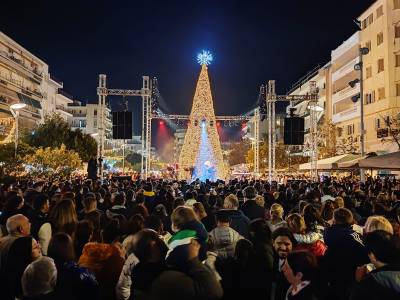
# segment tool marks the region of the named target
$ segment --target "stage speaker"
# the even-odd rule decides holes
[[[132,131],[132,112],[128,111],[122,111],[120,112],[113,112],[112,115],[112,119],[113,125],[112,129],[113,135],[113,139],[132,139],[133,132]]]
[[[298,117],[289,117],[284,119],[284,144],[287,145],[303,145],[304,143],[304,118]]]

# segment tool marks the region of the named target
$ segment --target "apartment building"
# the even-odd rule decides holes
[[[310,93],[310,88],[311,82],[315,82],[317,87],[319,96],[317,105],[325,110],[317,113],[317,118],[318,126],[322,126],[323,122],[329,122],[332,117],[331,100],[332,102],[331,67],[331,63],[329,62],[322,67],[318,66],[309,72],[295,83],[292,86],[287,95],[305,95]],[[291,153],[296,155],[309,155],[311,137],[310,134],[311,125],[310,118],[310,112],[308,108],[309,101],[302,101],[295,103],[290,103],[285,110],[288,117],[292,108],[293,108],[293,114],[296,116],[305,118],[304,127],[305,132],[304,141],[304,145],[295,145],[291,146]]]
[[[26,107],[20,111],[19,125],[21,129],[34,127],[43,117],[42,103],[47,96],[47,81],[49,69],[47,64],[0,31],[0,123],[2,127],[0,135],[0,140],[4,140],[8,137],[13,134],[14,122],[10,109],[10,105],[20,102],[26,103]]]
[[[361,23],[360,38],[360,46],[369,48],[369,53],[363,56],[364,86],[364,104],[366,139],[366,148],[367,152],[375,151],[376,152],[382,151],[389,152],[398,150],[397,146],[393,143],[382,143],[381,138],[388,136],[388,130],[384,120],[386,118],[397,117],[400,112],[400,0],[378,0],[363,12],[358,19]]]

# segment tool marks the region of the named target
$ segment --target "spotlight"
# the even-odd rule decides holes
[[[356,84],[360,82],[361,81],[357,78],[358,79],[355,79],[349,82],[348,83],[351,88],[354,88]]]
[[[160,120],[159,123],[160,126],[164,125],[164,121]]]

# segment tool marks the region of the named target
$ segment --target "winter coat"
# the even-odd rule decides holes
[[[122,270],[124,259],[121,248],[113,244],[97,243],[87,243],[83,249],[82,255],[79,260],[79,265],[88,269],[94,273],[99,284],[101,293],[102,299],[116,299],[115,292],[115,288]]]
[[[260,218],[264,218],[265,209],[257,204],[255,201],[256,200],[246,200],[240,209],[250,220],[252,220]]]
[[[224,209],[224,212],[228,213],[231,220],[230,227],[236,231],[242,236],[247,239],[249,239],[249,225],[250,221],[248,217],[240,210],[234,210]]]
[[[158,300],[170,299],[179,300],[191,300],[200,299],[205,300],[210,299],[219,299],[222,297],[223,293],[222,287],[215,277],[214,273],[201,263],[197,257],[191,260],[186,262],[186,269],[185,271],[173,269],[175,267],[170,267],[164,271],[156,278],[151,287],[151,299]]]
[[[333,225],[330,227],[325,229],[324,236],[325,243],[328,247],[323,258],[320,261],[322,271],[330,287],[330,291],[328,291],[330,299],[346,299],[350,289],[355,282],[355,278],[354,275],[357,267],[369,262],[369,259],[361,237],[358,233],[354,231],[351,225]]]
[[[381,300],[379,299],[391,300],[400,299],[400,264],[395,265],[387,265],[378,269],[374,270],[361,281],[355,285],[351,293],[350,300]]]
[[[222,226],[220,227],[218,226],[210,232],[210,236],[214,243],[214,250],[217,254],[219,258],[224,259],[234,256],[237,241],[243,238],[240,234],[233,229],[229,227]]]
[[[119,278],[116,288],[116,296],[118,300],[125,300],[129,299],[131,292],[131,288],[132,282],[131,277],[133,268],[139,263],[139,259],[132,253],[133,254],[130,254],[126,260]]]
[[[59,263],[56,262],[57,272],[57,277],[56,294],[59,299],[63,299],[67,300],[72,299],[82,300],[89,299],[100,299],[99,290],[99,285],[93,273],[91,273],[88,269],[80,267],[74,262],[70,261],[71,262]]]

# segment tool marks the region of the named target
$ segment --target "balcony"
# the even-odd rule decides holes
[[[39,84],[42,82],[43,78],[43,74],[36,68],[29,68],[29,67],[25,65],[23,61],[4,51],[0,51],[0,61],[6,64],[6,65],[10,65],[12,66],[17,70],[27,76],[34,81]]]
[[[349,38],[345,41],[337,48],[331,52],[331,57],[332,61],[334,61],[338,59],[347,52],[351,50],[354,48],[358,49],[359,48],[360,38],[360,32],[358,31],[355,33]]]
[[[335,123],[343,122],[355,118],[360,117],[360,114],[359,105],[357,106],[355,106],[349,109],[336,114],[332,114],[332,122]]]
[[[347,98],[349,98],[352,96],[358,94],[356,93],[360,93],[360,85],[358,82],[353,88],[349,86],[346,87],[340,90],[335,92],[332,97],[332,103],[335,103]]]
[[[358,63],[359,63],[359,57],[356,57],[347,63],[332,74],[332,82],[334,82],[352,72],[356,72],[354,69],[354,65]]]
[[[73,117],[76,118],[86,118],[86,114],[84,113],[78,113],[72,112]]]
[[[56,105],[56,108],[57,112],[68,115],[68,116],[72,117],[74,115],[68,111],[64,106],[60,105]]]

